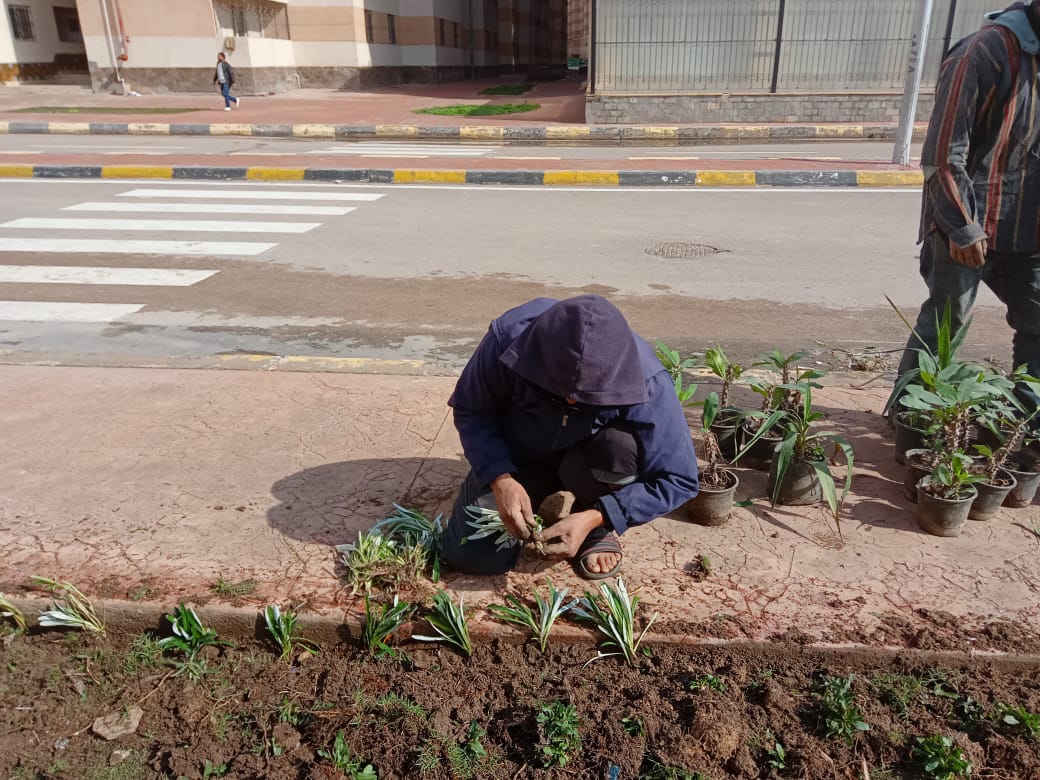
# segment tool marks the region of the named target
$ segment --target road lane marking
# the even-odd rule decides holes
[[[0,265],[0,283],[41,284],[131,285],[136,286],[192,286],[214,275],[219,271],[211,270],[67,266]]]
[[[69,211],[145,213],[201,213],[212,214],[214,209],[213,205],[204,203],[181,203],[133,202],[86,202],[64,207],[62,211]],[[230,204],[222,204],[218,207],[221,214],[248,214],[314,216],[342,216],[356,210],[357,207],[346,206],[294,205]]]
[[[27,217],[0,223],[0,228],[55,230],[99,230],[122,231],[179,232],[284,233],[302,234],[319,226],[323,223],[258,221],[196,220],[103,219],[77,218],[37,218]]]
[[[133,314],[143,308],[145,304],[109,304],[9,301],[0,301],[0,321],[45,322],[109,323]]]
[[[175,255],[202,255],[225,256],[232,255],[255,256],[275,247],[276,243],[246,242],[153,241],[148,240],[25,238],[14,238],[0,237],[0,252],[42,252]]]
[[[375,201],[385,196],[377,194],[338,192],[267,190],[250,190],[246,191],[218,190],[137,189],[126,192],[119,193],[117,197],[161,198],[220,198],[250,200],[327,200],[355,201]]]

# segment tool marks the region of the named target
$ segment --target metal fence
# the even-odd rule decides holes
[[[911,37],[919,0],[641,0],[596,0],[594,28],[595,91],[603,93],[652,93],[828,91],[902,91]],[[981,26],[985,12],[1001,5],[1003,0],[936,0],[923,75],[924,85],[935,84],[943,53],[948,46]]]

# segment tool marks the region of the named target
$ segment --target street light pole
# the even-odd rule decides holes
[[[892,162],[905,166],[909,164],[910,150],[922,76],[922,70],[927,47],[928,35],[934,3],[933,0],[920,0],[916,22],[912,35],[898,129],[896,145],[893,154]]]

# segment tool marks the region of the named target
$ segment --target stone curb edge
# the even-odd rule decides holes
[[[825,125],[717,125],[692,127],[684,126],[445,126],[223,123],[211,124],[132,122],[44,122],[0,120],[0,134],[166,135],[189,136],[249,136],[253,137],[352,140],[372,139],[393,140],[493,141],[594,143],[636,141],[649,141],[663,145],[720,140],[773,141],[869,139],[874,140],[895,140],[897,129],[891,125],[857,124]],[[924,138],[925,126],[919,125],[914,127],[914,137],[919,140]]]
[[[172,166],[126,165],[68,165],[0,164],[0,178],[150,179],[238,181],[244,180],[274,181],[344,182],[370,184],[403,184],[407,183],[538,186],[559,187],[587,186],[600,187],[737,187],[841,187],[846,188],[921,187],[924,175],[918,170],[864,171],[843,170],[821,171],[726,171],[576,170],[543,171],[525,170],[486,170],[327,168]]]

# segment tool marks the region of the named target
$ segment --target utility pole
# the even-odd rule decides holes
[[[934,0],[920,0],[916,22],[912,34],[896,144],[893,154],[892,162],[905,166],[909,163],[910,151],[922,76],[922,69],[925,57]]]

